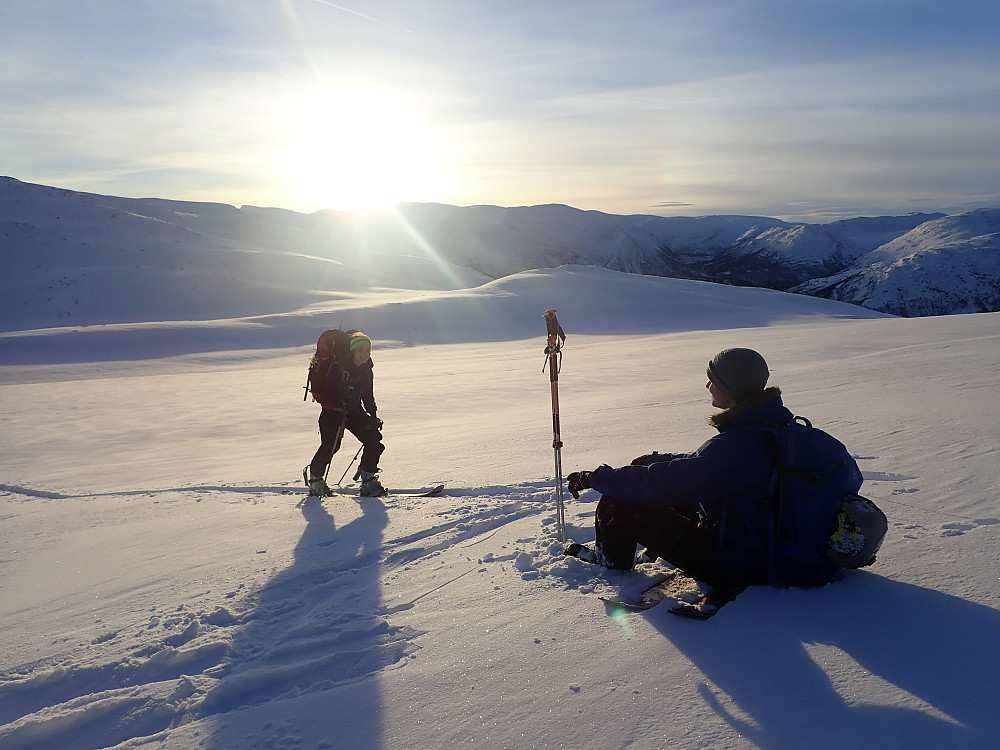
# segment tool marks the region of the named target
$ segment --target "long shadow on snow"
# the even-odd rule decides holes
[[[295,550],[295,563],[273,579],[259,592],[257,606],[238,635],[220,681],[207,695],[200,714],[216,718],[215,748],[257,747],[299,736],[357,750],[375,750],[380,746],[382,702],[377,673],[398,663],[416,648],[409,641],[414,634],[391,626],[378,612],[380,605],[379,557],[387,516],[380,499],[360,498],[362,515],[338,530],[326,506],[316,498],[309,498],[299,505],[307,524]],[[231,715],[246,708],[266,709],[249,715],[262,726],[254,726]],[[355,500],[335,497],[326,501],[335,509]]]
[[[995,748],[1000,731],[1000,716],[994,685],[1000,667],[1000,611],[939,592],[861,572],[831,586],[813,590],[754,588],[705,624],[676,618],[661,607],[650,611],[649,620],[700,669],[706,680],[700,688],[707,704],[737,731],[760,747],[783,750],[807,746],[812,750],[881,746],[880,737],[901,748]],[[855,693],[884,695],[884,705],[866,704],[851,698]],[[850,665],[845,669],[823,669],[825,659],[833,665]],[[734,702],[735,708],[717,696],[720,690]]]

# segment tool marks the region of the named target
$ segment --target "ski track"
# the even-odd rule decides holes
[[[88,750],[155,740],[167,730],[200,719],[313,692],[328,690],[401,666],[419,647],[420,630],[394,625],[388,618],[483,565],[517,558],[517,554],[470,562],[470,569],[413,596],[407,603],[387,606],[380,601],[380,581],[422,559],[457,546],[469,546],[519,520],[552,511],[552,487],[529,483],[510,487],[475,488],[438,497],[356,498],[363,511],[360,522],[384,527],[389,533],[378,546],[369,545],[370,536],[347,527],[310,532],[317,519],[330,518],[319,499],[311,497],[298,503],[309,524],[296,550],[296,563],[241,599],[233,592],[219,593],[217,606],[188,611],[182,603],[175,612],[144,614],[92,640],[85,652],[22,664],[0,675],[0,748],[11,750],[45,747]],[[223,503],[287,490],[288,486],[182,487],[172,491],[210,493]],[[2,491],[31,499],[81,500],[85,498],[157,494],[168,490],[139,490],[76,496],[5,485]],[[433,514],[442,519],[429,528],[407,533],[405,526],[408,513]],[[401,532],[393,536],[388,514],[400,515]],[[130,639],[129,658],[121,661],[121,639]]]

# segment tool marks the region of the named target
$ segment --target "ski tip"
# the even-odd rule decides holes
[[[389,490],[387,494],[396,497],[428,497],[440,495],[444,490],[444,484],[439,484],[418,490]]]
[[[720,609],[722,605],[706,604],[699,604],[679,603],[670,607],[668,611],[672,614],[690,619],[701,620],[707,620],[714,616]]]

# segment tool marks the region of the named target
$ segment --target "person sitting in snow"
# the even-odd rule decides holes
[[[382,421],[377,418],[377,408],[373,391],[373,366],[371,358],[372,343],[370,337],[361,332],[352,332],[349,342],[349,356],[346,363],[333,362],[326,374],[321,395],[322,410],[319,419],[321,442],[308,468],[308,485],[313,494],[322,496],[330,493],[324,478],[333,456],[340,448],[344,430],[350,431],[363,445],[359,471],[355,477],[361,480],[360,495],[365,496],[380,496],[386,493],[377,476],[379,471],[378,462],[384,450],[381,431]]]
[[[787,424],[794,416],[783,404],[778,387],[766,387],[770,372],[762,355],[748,348],[731,348],[718,353],[707,366],[708,387],[714,407],[722,409],[708,420],[720,432],[691,453],[645,455],[618,469],[605,464],[593,471],[572,472],[567,478],[569,491],[575,499],[583,489],[593,488],[603,494],[596,509],[596,544],[593,549],[573,542],[564,553],[614,569],[629,570],[636,564],[637,543],[647,548],[637,562],[652,562],[659,556],[691,577],[718,587],[735,588],[769,582],[768,542],[772,511],[767,499],[777,460],[774,439],[760,425]],[[817,573],[817,584],[833,578],[835,568],[831,563]],[[799,584],[797,580],[772,582]]]

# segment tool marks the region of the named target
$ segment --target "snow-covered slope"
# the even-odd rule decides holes
[[[430,204],[404,204],[389,213],[365,216],[327,212],[306,215],[284,210],[174,201],[126,199],[78,193],[0,178],[0,252],[5,272],[0,279],[0,330],[69,325],[226,318],[299,309],[304,304],[329,302],[355,290],[376,287],[413,290],[460,289],[514,273],[566,264],[597,265],[628,272],[782,289],[841,271],[865,254],[940,215],[862,218],[823,225],[789,224],[775,219],[741,216],[678,217],[616,216],[557,205],[507,208],[491,206],[459,207]],[[953,270],[955,278],[976,277],[988,285],[1000,275],[996,268],[986,263]],[[949,311],[972,309],[945,293],[932,309]],[[131,296],[116,306],[103,291],[112,286],[129,287]],[[940,251],[933,233],[925,234],[922,252],[930,256]],[[933,298],[934,290],[924,285],[923,294]],[[875,307],[880,303],[874,298],[861,303]]]
[[[354,290],[382,286],[415,290],[460,288],[486,280],[480,274],[448,264],[425,252],[403,252],[386,258],[351,239],[351,224],[323,214],[305,215],[279,209],[237,208],[219,204],[113,198],[42,187],[0,177],[0,258],[5,272],[0,277],[0,330],[147,321],[216,319],[297,309],[311,303],[340,298]]]
[[[965,214],[946,217],[925,223],[857,260],[849,269],[830,277],[812,280],[794,288],[796,292],[821,296],[905,316],[921,316],[968,312],[994,311],[1000,309],[1000,209],[982,209]]]
[[[427,242],[454,263],[478,269],[490,276],[499,277],[526,270],[569,264],[588,264],[605,266],[614,270],[684,278],[708,278],[707,273],[699,267],[700,261],[730,246],[737,238],[756,227],[785,225],[780,220],[755,217],[722,216],[668,219],[654,216],[617,216],[556,205],[504,208],[493,206],[459,207],[404,203],[398,210]]]
[[[706,260],[706,266],[712,279],[785,290],[807,279],[830,275],[844,269],[857,259],[881,245],[942,214],[914,214],[900,217],[859,218],[826,224],[801,224],[770,227],[754,227],[739,238],[727,249]]]
[[[431,748],[646,750],[829,750],[848,747],[993,750],[1000,728],[994,684],[1000,667],[1000,548],[997,313],[902,320],[823,300],[772,292],[568,267],[522,274],[472,289],[401,294],[359,289],[311,308],[230,321],[150,323],[8,334],[0,338],[0,744],[1,750],[407,750]],[[892,525],[876,566],[814,590],[751,588],[709,622],[682,621],[658,607],[643,615],[607,611],[597,595],[644,586],[663,566],[645,566],[634,574],[605,572],[563,555],[554,530],[550,387],[544,364],[544,310],[554,305],[568,334],[560,379],[563,471],[620,463],[652,450],[691,450],[710,434],[704,363],[725,346],[750,345],[764,353],[789,406],[845,441],[865,473],[864,491],[886,509]],[[317,332],[327,325],[358,321],[375,340],[376,393],[385,428],[384,482],[397,489],[443,480],[445,497],[305,500],[296,479],[317,445],[316,405],[301,401],[305,366]],[[592,542],[595,494],[566,505],[571,539]],[[181,355],[143,359],[156,331]],[[330,474],[338,478],[357,445],[348,436]]]
[[[705,282],[629,275],[594,266],[567,266],[517,274],[473,288],[439,292],[372,291],[364,295],[355,294],[284,313],[215,320],[154,322],[92,326],[69,326],[0,335],[0,360],[11,364],[74,361],[98,361],[109,353],[128,352],[129,359],[148,359],[232,348],[251,349],[284,348],[289,341],[310,342],[324,329],[339,326],[392,332],[393,339],[381,341],[382,346],[440,345],[454,340],[456,326],[476,341],[508,341],[530,336],[537,330],[540,311],[523,303],[525,298],[547,300],[544,305],[564,310],[579,321],[575,332],[590,334],[635,334],[728,328],[737,317],[742,327],[830,318],[857,319],[885,317],[879,313],[843,303],[763,289],[731,287]],[[128,300],[128,289],[106,291],[104,297],[114,301],[120,293]]]

